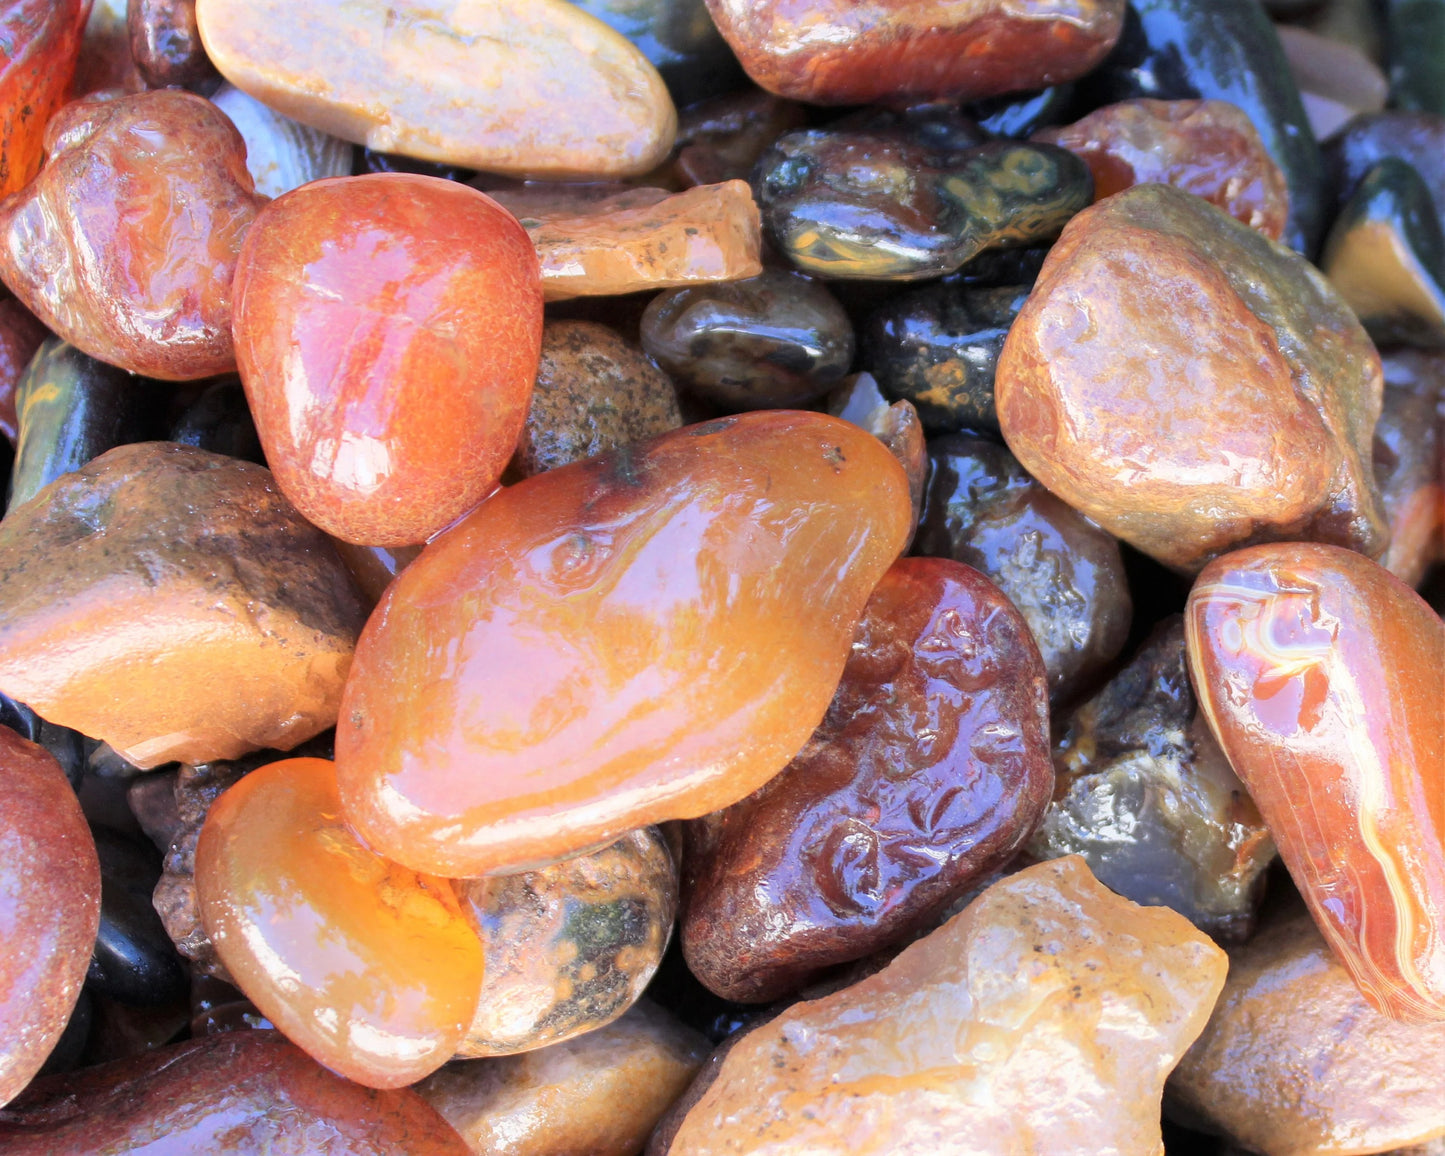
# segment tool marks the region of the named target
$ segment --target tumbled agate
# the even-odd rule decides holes
[[[475,1009],[483,973],[483,951],[446,880],[424,877],[379,857],[361,842],[342,819],[333,765],[324,759],[286,759],[251,773],[215,802],[202,829],[196,857],[196,880],[202,917],[223,963],[256,1008],[320,1063],[371,1088],[397,1088],[414,1082],[441,1066],[455,1051]]]
[[[783,767],[820,722],[840,677],[865,600],[904,544],[912,519],[907,479],[882,442],[859,428],[822,414],[754,412],[678,430],[646,443],[542,474],[500,492],[439,538],[392,584],[366,628],[347,687],[337,734],[337,768],[346,813],[369,844],[400,863],[451,877],[520,870],[595,848],[640,825],[712,812],[750,793]]]
[[[67,98],[76,64],[89,5],[82,0],[10,0],[0,8],[0,196],[11,194],[28,184],[40,168],[45,151],[43,141],[47,122]]]
[[[1191,592],[1186,619],[1191,674],[1210,725],[1267,824],[1321,931],[1371,1004],[1396,1019],[1445,1022],[1445,625],[1419,596],[1380,566],[1357,554],[1321,544],[1294,543],[1255,547],[1223,556],[1203,571]]]

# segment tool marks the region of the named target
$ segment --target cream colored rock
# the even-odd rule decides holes
[[[1076,855],[1026,868],[989,888],[959,916],[905,950],[884,971],[823,999],[798,1004],[744,1038],[728,1055],[717,1078],[685,1119],[671,1147],[671,1156],[747,1153],[751,1156],[952,1156],[1089,1156],[1162,1154],[1158,1104],[1165,1077],[1206,1021],[1226,975],[1225,955],[1178,914],[1163,908],[1141,908],[1101,887]]]
[[[295,120],[374,149],[499,173],[551,177],[638,175],[649,171],[668,154],[676,131],[676,112],[662,78],[631,42],[565,0],[306,0],[197,0],[197,20],[210,59],[231,83]]]
[[[245,141],[247,149],[246,165],[253,178],[257,192],[272,198],[314,180],[351,175],[354,148],[349,143],[289,118],[227,83],[210,98],[231,120]]]

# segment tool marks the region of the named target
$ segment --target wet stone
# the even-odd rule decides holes
[[[152,903],[152,894],[161,873],[160,855],[153,848],[103,827],[92,828],[101,865],[101,912],[97,939],[87,975],[88,985],[122,1003],[135,1006],[154,1006],[181,999],[189,988],[189,975]]]
[[[1034,481],[1005,448],[976,435],[956,434],[933,439],[928,447],[933,466],[915,553],[950,558],[974,567],[996,582],[1027,620],[1048,671],[1050,699],[1057,705],[1092,689],[1098,675],[1121,650],[1129,633],[1132,603],[1118,542]]]
[[[713,93],[727,93],[745,83],[742,70],[708,14],[704,0],[575,0],[577,6],[617,31],[634,44],[659,73],[678,102],[698,100]]]
[[[246,143],[246,165],[254,180],[257,193],[272,198],[314,180],[351,175],[353,163],[353,147],[350,143],[288,118],[239,89],[227,84],[212,95],[211,100],[233,123]]]
[[[83,32],[70,100],[106,91],[116,94],[133,94],[145,91],[149,87],[137,68],[132,56],[128,26],[128,0],[95,0]]]
[[[16,192],[32,181],[50,147],[45,144],[46,125],[68,98],[88,11],[84,0],[12,0],[0,16],[0,30],[5,48],[0,59],[0,198]]]
[[[641,331],[643,349],[685,390],[715,404],[733,410],[799,406],[815,400],[836,386],[852,365],[855,343],[851,321],[833,296],[822,285],[801,274],[772,269],[747,280],[673,291],[654,298],[643,315]]]
[[[676,156],[670,171],[684,186],[705,185],[736,179],[748,180],[759,157],[780,135],[803,126],[807,116],[803,106],[754,88],[705,100],[680,111]]]
[[[141,775],[128,783],[125,794],[127,805],[141,830],[163,856],[183,825],[174,793],[179,773],[177,768]]]
[[[6,695],[0,694],[0,725],[13,730],[23,738],[44,748],[59,764],[72,788],[78,787],[85,772],[90,743],[84,736],[73,730],[50,723],[29,707]]]
[[[241,382],[236,376],[213,382],[178,416],[169,433],[169,441],[264,465],[264,456]]]
[[[1067,718],[1053,757],[1058,774],[1051,802],[1027,849],[1038,860],[1080,853],[1098,880],[1117,893],[1145,906],[1168,905],[1215,939],[1240,940],[1249,935],[1264,885],[1264,872],[1275,856],[1274,844],[1258,812],[1220,750],[1198,708],[1189,681],[1182,619],[1176,616],[1159,626],[1140,652],[1098,694]]]
[[[1354,117],[1340,133],[1325,145],[1325,156],[1337,207],[1342,209],[1369,172],[1384,159],[1394,157],[1410,165],[1423,179],[1432,196],[1441,230],[1445,234],[1445,115],[1394,110]]]
[[[196,21],[196,0],[128,0],[127,22],[132,57],[137,68],[151,88],[180,87],[208,97],[221,85],[221,77],[207,56]]]
[[[992,136],[1025,139],[1043,129],[1065,122],[1074,106],[1074,84],[1067,83],[1044,88],[1034,92],[997,97],[967,105],[964,111]]]
[[[1383,354],[1385,385],[1382,413],[1374,434],[1374,470],[1391,530],[1390,546],[1379,562],[1407,584],[1417,588],[1442,545],[1441,534],[1445,524],[1445,414],[1445,375],[1445,354],[1403,349]]]
[[[0,292],[0,433],[14,445],[18,435],[18,418],[16,412],[15,391],[29,363],[49,334],[43,325],[17,300],[7,292]]]
[[[827,397],[827,411],[873,433],[890,451],[903,468],[908,481],[915,531],[920,518],[929,465],[924,430],[916,409],[906,400],[889,404],[871,374],[859,373],[845,380],[843,385]]]

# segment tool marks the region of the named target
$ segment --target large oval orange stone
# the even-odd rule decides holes
[[[678,430],[638,446],[545,473],[503,491],[429,546],[391,586],[364,632],[343,701],[336,751],[341,793],[348,815],[371,846],[410,867],[456,877],[524,869],[596,847],[644,824],[708,813],[743,798],[784,767],[819,723],[837,686],[866,598],[905,543],[911,516],[907,479],[884,445],[862,429],[824,415],[781,411],[752,413]]]
[[[537,253],[516,219],[485,195],[460,183],[407,174],[388,173],[313,182],[278,198],[259,215],[242,249],[234,289],[236,358],[266,456],[284,492],[309,520],[341,539],[370,546],[420,543],[485,498],[504,468],[522,431],[541,352],[542,295]]]

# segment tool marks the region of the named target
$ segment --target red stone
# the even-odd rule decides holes
[[[45,149],[43,143],[47,122],[65,100],[74,74],[83,30],[90,5],[82,0],[10,0],[0,8],[0,197],[16,192],[32,180],[40,168]]]

